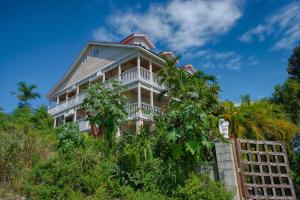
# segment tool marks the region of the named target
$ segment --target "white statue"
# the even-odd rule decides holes
[[[222,134],[224,138],[229,138],[229,122],[223,119],[219,119],[219,130],[221,134]]]

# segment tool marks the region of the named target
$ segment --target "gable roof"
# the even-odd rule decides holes
[[[81,59],[90,47],[94,45],[108,47],[113,47],[128,48],[143,52],[152,56],[158,60],[158,61],[163,63],[166,62],[155,53],[139,45],[133,44],[128,45],[126,44],[112,43],[108,42],[104,42],[88,41],[78,56],[73,63],[69,68],[60,81],[48,92],[47,96],[48,98],[52,95],[53,95],[56,90],[70,77],[73,71],[76,67],[78,63],[79,63]]]

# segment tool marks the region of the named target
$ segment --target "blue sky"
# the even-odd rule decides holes
[[[104,0],[52,0],[37,1],[29,0],[24,1],[8,0],[0,0],[0,7],[0,92],[0,106],[9,112],[17,106],[17,100],[11,95],[11,91],[15,91],[18,82],[22,80],[37,85],[42,98],[33,102],[33,105],[47,104],[46,94],[65,73],[87,41],[93,40],[110,41],[119,41],[133,32],[143,32],[149,35],[156,45],[155,51],[170,50],[182,56],[181,64],[193,64],[196,68],[217,76],[222,89],[220,99],[228,99],[238,102],[241,94],[250,94],[255,100],[272,94],[274,86],[281,83],[287,78],[286,67],[288,58],[293,48],[300,43],[300,2],[283,0],[225,0],[221,1],[213,0],[209,1],[191,0],[146,1]]]

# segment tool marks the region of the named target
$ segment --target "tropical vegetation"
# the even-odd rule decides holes
[[[7,199],[67,199],[155,199],[232,199],[233,193],[225,189],[223,184],[196,170],[200,166],[210,165],[214,160],[214,140],[224,140],[217,129],[219,117],[229,121],[231,137],[283,141],[287,147],[295,186],[299,192],[300,184],[300,157],[296,150],[299,149],[299,110],[295,109],[299,103],[299,78],[297,68],[299,61],[299,50],[296,49],[289,60],[288,69],[289,77],[283,85],[276,86],[274,93],[270,98],[254,101],[248,95],[242,96],[240,105],[229,101],[221,102],[218,97],[220,89],[215,77],[199,71],[194,74],[189,74],[177,68],[178,58],[166,59],[166,66],[160,73],[162,83],[168,88],[161,96],[165,102],[161,112],[154,117],[155,128],[144,126],[138,134],[128,133],[117,139],[116,134],[117,130],[126,120],[127,113],[124,107],[126,103],[125,90],[118,82],[107,83],[111,86],[106,88],[103,84],[94,84],[89,87],[83,106],[87,113],[87,118],[91,125],[93,134],[80,133],[76,124],[69,123],[57,128],[53,128],[53,121],[47,112],[47,108],[43,106],[35,108],[31,106],[30,101],[40,96],[34,90],[37,86],[19,83],[18,92],[14,93],[20,102],[19,106],[9,114],[0,109],[0,199]]]

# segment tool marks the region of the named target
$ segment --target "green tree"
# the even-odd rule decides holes
[[[300,45],[293,50],[293,54],[289,57],[288,62],[288,74],[292,77],[290,78],[296,79],[300,81]]]
[[[282,106],[287,114],[288,114],[290,118],[295,124],[299,124],[300,126],[300,84],[299,80],[287,79],[285,83],[282,85],[277,85],[273,94],[271,98],[271,101],[277,104]]]
[[[242,138],[255,139],[260,139],[275,140],[284,141],[288,144],[290,144],[298,129],[296,125],[292,123],[288,120],[284,111],[279,105],[273,104],[266,100],[263,100],[251,102],[250,98],[248,96],[245,101],[243,98],[240,106],[236,106],[231,102],[223,102],[224,114],[221,116],[230,122],[230,132],[233,136]]]
[[[29,105],[29,101],[32,100],[37,99],[35,98],[40,98],[40,94],[33,91],[38,87],[34,84],[28,85],[23,81],[22,81],[18,83],[18,85],[17,92],[12,92],[17,98],[20,101],[19,106],[22,107],[27,106]]]
[[[89,121],[92,127],[92,131],[94,136],[98,136],[100,137],[104,136],[108,141],[112,141],[114,137],[117,130],[117,127],[121,125],[121,123],[125,121],[127,117],[127,113],[125,109],[125,104],[127,103],[127,99],[124,93],[124,89],[119,82],[113,81],[113,82],[108,83],[112,85],[112,89],[108,88],[103,84],[96,83],[90,86],[86,93],[85,98],[83,102],[83,107],[87,113]]]
[[[166,162],[166,167],[165,171],[166,177],[165,184],[174,187],[178,184],[182,184],[188,174],[188,172],[201,162],[211,161],[212,157],[213,140],[217,138],[221,138],[221,136],[216,128],[217,124],[220,107],[218,99],[219,87],[214,77],[199,71],[193,74],[191,74],[179,69],[176,65],[178,58],[166,59],[166,65],[159,74],[162,76],[162,83],[168,87],[164,93],[168,100],[160,115],[156,116],[155,121],[155,135],[159,138],[157,143],[156,152],[160,158]]]

